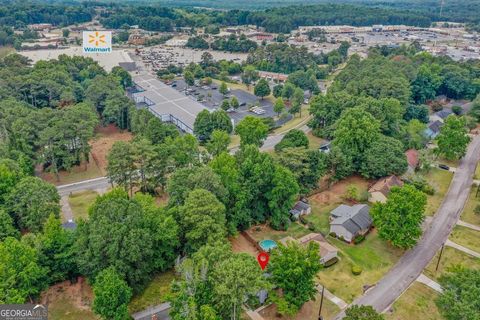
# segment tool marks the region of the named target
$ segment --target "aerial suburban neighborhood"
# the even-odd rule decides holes
[[[0,320],[381,320],[480,320],[480,40],[480,5],[478,0],[307,0],[228,0],[104,0],[0,0]]]

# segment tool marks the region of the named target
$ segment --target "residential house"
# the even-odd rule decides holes
[[[310,233],[298,239],[288,236],[279,240],[283,245],[287,245],[290,242],[294,242],[304,246],[311,242],[315,242],[319,245],[319,249],[320,263],[325,264],[333,259],[336,259],[338,256],[338,249],[326,241],[324,237],[320,234],[316,233]]]
[[[440,130],[443,124],[443,122],[439,120],[436,120],[436,121],[429,123],[428,127],[427,128],[424,132],[427,138],[432,139],[436,138],[440,132]]]
[[[369,202],[378,202],[385,203],[387,199],[388,195],[393,187],[397,186],[399,187],[403,186],[403,182],[399,178],[394,175],[380,179],[368,190],[369,194]]]
[[[417,150],[413,149],[410,149],[405,152],[405,153],[407,160],[408,166],[407,173],[409,174],[413,174],[418,167],[419,163],[419,154]]]
[[[372,225],[372,220],[369,214],[369,207],[364,204],[359,204],[352,206],[342,204],[331,212],[330,220],[330,233],[334,234],[339,238],[349,242],[353,241],[355,237],[366,234],[370,229]]]
[[[305,215],[307,215],[311,213],[311,207],[307,202],[300,200],[301,201],[297,201],[293,208],[289,211],[293,220],[298,220],[300,216]]]

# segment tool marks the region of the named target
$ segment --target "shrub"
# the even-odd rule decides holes
[[[362,272],[362,268],[360,266],[356,265],[352,265],[351,270],[352,274],[358,276],[356,275],[360,275]]]
[[[335,257],[326,262],[323,266],[326,268],[331,266],[335,264],[339,261],[338,257]]]
[[[315,231],[316,229],[315,225],[311,222],[307,222],[309,223],[307,225],[309,230],[311,231]]]
[[[305,218],[304,216],[300,216],[299,218],[300,222],[304,225],[308,224],[308,222]]]
[[[475,205],[477,206],[474,208],[474,213],[478,215],[480,215],[480,204],[479,205]]]
[[[434,195],[435,193],[435,189],[431,186],[428,183],[425,179],[421,178],[415,178],[412,182],[412,183],[414,186],[414,187],[428,195]]]
[[[336,233],[334,232],[330,232],[329,235],[334,238],[336,238]]]
[[[364,235],[360,235],[356,237],[355,237],[353,241],[355,243],[353,244],[358,244],[364,241],[365,240],[365,236]]]
[[[461,107],[459,106],[453,106],[452,108],[452,112],[456,115],[460,115],[462,112],[463,111]]]

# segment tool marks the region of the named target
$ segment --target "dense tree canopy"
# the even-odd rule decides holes
[[[128,309],[128,304],[132,295],[132,291],[126,283],[113,267],[109,267],[98,274],[93,285],[93,290],[95,297],[93,303],[92,309],[104,319],[116,319],[120,320],[129,318]]]
[[[400,188],[396,187],[392,188],[386,203],[375,203],[370,212],[374,222],[374,225],[378,228],[379,236],[383,239],[387,240],[397,247],[406,248],[410,248],[414,246],[422,234],[421,225],[424,219],[424,213],[426,205],[426,196],[423,192],[418,190],[413,185],[405,185]]]
[[[468,131],[466,127],[465,119],[461,117],[460,118],[452,115],[445,120],[444,126],[442,126],[440,133],[438,137],[438,148],[436,151],[447,159],[453,160],[461,158],[465,155],[470,138],[467,134]]]
[[[285,312],[292,314],[296,313],[304,303],[314,298],[317,292],[315,280],[315,275],[319,272],[321,268],[318,243],[310,242],[305,248],[294,242],[290,242],[285,246],[281,245],[272,253],[270,262],[267,270],[272,273],[271,282],[282,289],[282,295],[279,299],[285,301],[289,306],[290,312]]]
[[[80,221],[77,231],[77,237],[75,246],[77,255],[77,263],[81,273],[90,277],[95,278],[103,269],[114,267],[122,278],[126,280],[129,285],[136,288],[144,284],[151,274],[156,271],[162,271],[171,266],[175,257],[175,250],[179,245],[177,224],[172,217],[161,209],[154,208],[152,197],[149,202],[135,199],[128,199],[127,194],[119,189],[114,189],[113,191],[97,198],[90,210],[88,221]]]
[[[473,320],[478,318],[480,308],[479,301],[471,298],[480,295],[480,271],[469,269],[457,268],[446,274],[440,278],[440,282],[444,290],[442,294],[437,298],[436,302],[443,316],[449,320],[459,320],[464,319]]]

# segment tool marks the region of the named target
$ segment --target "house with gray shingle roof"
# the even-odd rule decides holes
[[[369,214],[369,205],[361,204],[350,206],[342,204],[331,212],[330,220],[330,233],[334,233],[338,238],[342,238],[346,241],[349,242],[353,241],[355,237],[366,234],[370,229],[372,225],[372,220]]]

